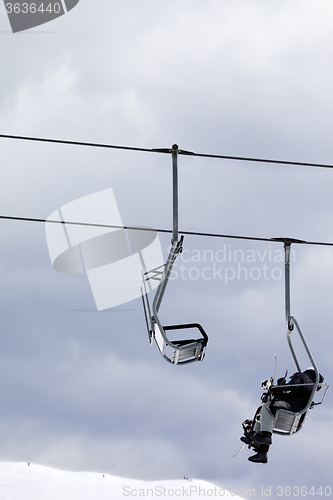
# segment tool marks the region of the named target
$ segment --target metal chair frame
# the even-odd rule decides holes
[[[180,325],[163,326],[159,318],[158,314],[164,294],[166,289],[173,265],[178,255],[182,252],[183,236],[179,239],[178,230],[178,146],[173,144],[171,152],[172,154],[173,178],[173,236],[171,242],[172,245],[165,265],[163,271],[159,268],[147,272],[142,274],[141,293],[145,318],[149,340],[151,344],[155,341],[163,357],[169,362],[176,365],[189,363],[203,360],[205,353],[208,337],[202,326],[197,323],[184,324]],[[201,338],[174,341],[170,341],[165,331],[191,329],[196,328],[201,333]],[[158,279],[160,282],[158,286],[153,300],[152,307],[150,307],[146,282],[150,279]]]
[[[301,411],[295,412],[283,409],[277,409],[274,421],[274,433],[282,435],[292,435],[299,431],[302,427],[307,414],[308,410],[316,405],[320,404],[324,401],[329,385],[326,383],[319,383],[319,372],[317,366],[310,350],[299,325],[297,321],[290,313],[290,259],[291,245],[294,241],[296,244],[299,240],[285,239],[274,239],[277,241],[283,241],[285,253],[285,310],[287,325],[287,341],[298,372],[302,371],[292,343],[291,338],[295,326],[316,375],[315,382],[308,385],[313,385],[312,391],[307,404]],[[313,401],[318,387],[324,387],[325,385],[326,389],[320,401],[316,403]],[[280,388],[285,387],[289,388],[294,387],[299,387],[300,385],[289,384],[287,385],[274,386]]]

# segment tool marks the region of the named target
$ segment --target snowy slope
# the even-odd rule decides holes
[[[39,465],[23,463],[8,463],[2,462],[0,466],[0,500],[107,500],[119,500],[139,498],[188,498],[195,499],[207,497],[218,498],[225,496],[231,496],[229,492],[223,490],[210,483],[200,480],[185,481],[184,479],[178,480],[148,482],[117,477],[106,474],[85,472],[71,472],[58,470]],[[232,495],[235,500],[241,497]]]

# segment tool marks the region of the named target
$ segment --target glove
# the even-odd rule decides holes
[[[269,398],[269,394],[268,392],[264,392],[261,397],[261,401],[264,403],[266,403],[267,402]]]

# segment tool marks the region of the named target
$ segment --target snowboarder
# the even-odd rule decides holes
[[[277,386],[271,387],[272,383],[272,378],[262,383],[262,387],[267,390],[262,396],[263,405],[259,407],[252,421],[247,420],[243,423],[244,435],[240,438],[242,442],[254,448],[256,454],[248,458],[249,461],[257,463],[268,463],[267,455],[269,448],[272,443],[272,435],[274,424],[274,418],[277,409],[284,409],[295,412],[299,412],[303,410],[308,403],[316,377],[315,370],[311,367],[302,372],[296,372],[290,378],[287,384],[285,382],[287,376],[278,379]],[[319,378],[320,385],[323,382],[324,378],[320,373]],[[296,385],[296,387],[286,387],[289,385]],[[318,384],[317,391],[322,387]]]

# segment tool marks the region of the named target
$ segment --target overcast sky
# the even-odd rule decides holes
[[[171,282],[161,307],[162,323],[200,322],[210,337],[204,362],[175,367],[163,360],[156,346],[149,346],[140,299],[97,313],[86,275],[57,273],[51,266],[43,224],[1,221],[0,459],[4,461],[28,461],[70,470],[104,471],[114,475],[149,480],[194,477],[216,482],[227,488],[256,488],[258,497],[262,487],[272,486],[272,498],[279,486],[332,487],[332,400],[329,392],[324,404],[311,411],[301,432],[292,437],[275,436],[267,467],[247,462],[248,448],[232,459],[239,446],[243,419],[250,418],[260,402],[260,382],[274,374],[274,352],[278,358],[278,376],[295,370],[285,337],[282,244],[184,237],[184,253],[177,263],[178,278]],[[0,133],[106,143],[149,148],[168,148],[176,142],[181,149],[204,153],[260,157],[332,164],[333,6],[329,0],[126,0],[81,0],[73,10],[48,24],[12,35],[4,7],[0,7],[1,76],[0,83]],[[316,241],[333,241],[333,170],[185,157],[179,157],[179,228],[185,230],[267,237],[291,237]],[[112,187],[124,224],[172,228],[171,158],[165,155],[17,141],[0,138],[1,165],[0,214],[44,218],[63,205],[87,195]],[[332,381],[333,248],[294,245],[292,268],[292,313],[298,320],[326,382]],[[233,257],[235,249],[256,260],[243,263]],[[171,237],[160,236],[165,257]],[[226,268],[235,269],[235,279],[225,280]],[[238,271],[238,263],[247,267],[248,279]],[[310,364],[303,355],[300,362],[304,369]],[[232,257],[221,263],[222,251]]]

